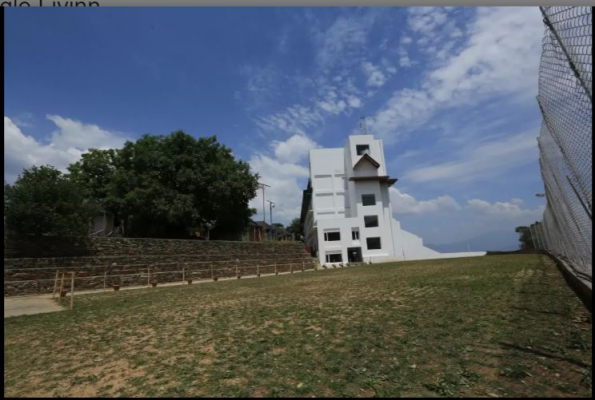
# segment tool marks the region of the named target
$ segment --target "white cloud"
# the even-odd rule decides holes
[[[265,200],[269,200],[275,203],[273,211],[273,222],[280,222],[286,225],[295,218],[300,217],[302,196],[309,174],[309,169],[303,165],[310,149],[320,147],[313,140],[304,135],[295,135],[284,141],[273,141],[270,146],[274,153],[274,157],[260,153],[255,154],[248,160],[252,170],[260,174],[260,181],[270,186],[265,188]],[[258,190],[256,197],[250,202],[250,206],[256,208],[257,212],[253,219],[260,222],[263,217],[263,203],[262,190]],[[266,221],[270,222],[269,203],[265,202]]]
[[[329,28],[323,31],[316,32],[315,39],[318,45],[316,60],[319,66],[324,70],[328,70],[339,63],[346,63],[363,48],[366,42],[368,33],[374,21],[374,13],[369,13],[362,17],[357,18],[341,17],[337,18]]]
[[[470,35],[464,47],[458,51],[453,50],[439,54],[444,60],[428,73],[422,84],[420,89],[405,89],[396,91],[382,109],[376,113],[370,124],[376,134],[388,140],[394,140],[398,137],[409,132],[428,120],[435,112],[441,109],[467,104],[475,104],[484,99],[498,95],[508,95],[510,100],[533,101],[537,88],[537,74],[541,49],[542,25],[538,9],[534,7],[530,8],[478,8],[476,17],[467,28]],[[412,29],[424,34],[425,43],[429,43],[428,37],[435,37],[430,29],[445,26],[444,11],[418,9],[412,13],[411,22]],[[455,46],[451,41],[441,44],[442,49]],[[407,62],[406,52],[400,55]],[[454,33],[456,27],[452,25],[449,29]]]
[[[543,204],[534,208],[525,207],[522,200],[514,198],[509,201],[497,201],[493,202],[475,198],[460,204],[448,194],[425,200],[419,200],[414,197],[395,188],[389,190],[393,212],[396,219],[400,221],[403,228],[421,236],[425,243],[443,244],[464,242],[476,238],[480,238],[484,250],[503,244],[491,242],[489,238],[502,238],[502,234],[508,238],[506,242],[513,247],[517,237],[513,230],[516,226],[529,224],[542,218],[544,208]]]
[[[318,106],[322,109],[332,114],[338,114],[344,111],[347,107],[347,103],[343,100],[335,101],[337,102],[330,100],[325,100],[327,101],[322,101],[318,102]]]
[[[362,103],[360,99],[354,96],[349,96],[347,100],[349,106],[353,108],[358,108],[362,106]]]
[[[260,117],[255,119],[256,124],[261,128],[267,131],[277,132],[283,132],[293,134],[300,134],[305,135],[308,129],[322,124],[324,123],[324,119],[320,113],[315,109],[297,104],[288,108],[284,111],[264,117]]]
[[[300,216],[303,186],[300,182],[308,177],[309,172],[307,168],[296,164],[286,163],[276,159],[261,154],[257,154],[252,157],[249,162],[252,170],[259,173],[261,182],[270,186],[265,188],[265,200],[269,200],[275,203],[275,207],[273,210],[273,222],[280,222],[286,225],[291,222],[292,219]],[[262,190],[259,190],[256,197],[250,201],[250,207],[256,208],[257,213],[252,219],[259,221],[263,219],[263,203]],[[269,207],[269,203],[265,201],[265,211],[266,221],[270,222]]]
[[[542,217],[544,209],[542,206],[535,209],[523,209],[522,206],[524,202],[520,199],[513,199],[509,202],[497,202],[491,203],[487,201],[479,199],[472,199],[467,201],[467,207],[472,210],[476,211],[484,216],[488,217],[509,219],[516,220],[528,220],[538,220]]]
[[[288,163],[295,163],[300,161],[309,154],[309,149],[318,148],[318,144],[306,136],[297,134],[284,141],[274,141],[272,145],[276,158]]]
[[[437,197],[436,199],[417,201],[413,196],[402,192],[395,188],[391,187],[389,190],[393,213],[398,214],[413,214],[428,213],[449,210],[460,210],[461,206],[450,196],[446,195]]]
[[[430,36],[433,32],[447,21],[447,13],[445,9],[441,7],[413,7],[408,9],[410,16],[408,19],[408,23],[412,31]]]
[[[420,183],[440,180],[466,182],[488,178],[501,173],[507,170],[534,162],[538,156],[537,142],[533,131],[528,131],[504,139],[488,141],[479,144],[473,143],[461,149],[455,156],[455,160],[414,169],[406,172],[403,178],[409,181]]]
[[[387,78],[384,74],[379,67],[375,66],[369,62],[364,62],[362,65],[362,69],[367,79],[367,85],[375,87],[381,87],[387,82]]]
[[[104,149],[121,147],[126,139],[120,134],[105,130],[96,125],[90,124],[85,124],[79,121],[55,115],[47,115],[47,119],[53,122],[59,128],[52,133],[51,145],[62,150],[72,149],[73,148],[84,151],[90,148]]]
[[[68,165],[78,160],[82,154],[90,148],[96,148],[100,149],[121,147],[127,139],[124,135],[104,130],[95,125],[86,124],[70,119],[54,115],[47,115],[48,119],[55,123],[58,129],[52,133],[50,143],[44,144],[33,137],[25,134],[9,117],[4,116],[4,165],[5,169],[4,176],[8,182],[13,182],[24,168],[28,168],[34,165],[51,165],[62,171],[66,171]]]
[[[32,122],[33,120],[33,114],[29,112],[23,112],[16,116],[13,116],[11,119],[13,123],[21,128],[30,128],[34,126]]]
[[[507,202],[491,202],[484,200],[475,198],[468,201],[462,205],[449,195],[444,195],[428,200],[418,200],[411,195],[403,192],[396,188],[390,187],[389,192],[392,208],[394,214],[425,214],[441,212],[446,213],[459,212],[463,212],[470,216],[472,215],[477,216],[512,219],[540,218],[543,212],[543,207],[538,207],[534,209],[523,208],[524,202],[522,199],[514,198]]]

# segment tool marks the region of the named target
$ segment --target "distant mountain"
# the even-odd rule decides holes
[[[519,236],[516,232],[502,231],[495,231],[465,241],[446,244],[423,244],[426,246],[436,251],[443,252],[485,251],[494,251],[519,250]]]

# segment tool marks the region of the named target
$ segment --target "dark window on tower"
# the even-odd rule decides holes
[[[381,238],[379,237],[374,237],[372,238],[368,238],[366,239],[367,245],[368,250],[376,250],[381,249]]]
[[[326,262],[327,262],[331,263],[342,262],[342,254],[338,253],[339,254],[326,254]]]
[[[356,151],[358,156],[360,156],[364,154],[369,154],[369,145],[356,145]]]
[[[325,241],[340,241],[340,232],[338,231],[336,232],[326,232],[324,233],[325,237]]]
[[[378,217],[376,216],[364,216],[364,221],[366,229],[367,228],[374,227],[378,227]]]
[[[362,196],[362,200],[363,206],[372,206],[376,204],[375,197],[375,195],[373,194],[365,194],[363,195]]]

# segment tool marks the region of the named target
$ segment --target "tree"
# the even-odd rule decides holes
[[[295,234],[297,238],[304,234],[303,233],[303,226],[301,222],[300,218],[294,218],[291,223],[288,227],[287,230],[291,233]]]
[[[51,166],[43,166],[25,169],[12,186],[5,183],[5,209],[6,223],[14,233],[24,235],[45,236],[49,235],[61,237],[87,235],[89,227],[89,222],[98,210],[86,197],[84,189],[77,183]]]
[[[520,243],[520,248],[523,249],[533,249],[535,248],[530,228],[526,226],[519,226],[515,228],[515,232],[520,234],[520,236],[519,240],[521,244]]]
[[[247,163],[235,159],[230,149],[218,143],[215,136],[196,139],[180,130],[168,136],[155,136],[145,135],[135,142],[127,142],[113,159],[115,168],[106,190],[105,204],[107,209],[125,218],[128,232],[134,236],[159,236],[164,237],[186,236],[188,228],[199,227],[209,232],[210,239],[238,239],[253,213],[247,203],[255,196],[258,185],[258,174],[252,174]]]
[[[277,229],[284,229],[284,225],[281,223],[273,223],[271,226]]]
[[[101,205],[107,196],[107,192],[109,184],[115,172],[116,168],[115,164],[116,150],[112,149],[104,150],[90,149],[87,153],[82,154],[81,159],[68,167],[71,179],[80,184],[87,192],[87,196]]]

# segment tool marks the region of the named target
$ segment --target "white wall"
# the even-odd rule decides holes
[[[318,249],[320,264],[326,264],[326,253],[341,253],[344,264],[348,262],[347,249],[351,247],[361,247],[363,260],[367,262],[379,262],[395,260],[412,260],[477,256],[485,255],[485,252],[454,253],[440,253],[423,246],[422,238],[401,229],[400,223],[393,218],[387,184],[372,180],[360,181],[349,181],[352,176],[387,176],[382,141],[374,139],[372,135],[351,135],[344,148],[332,149],[314,149],[310,151],[310,177],[312,185],[311,217],[306,217],[306,244]],[[357,144],[367,144],[370,148],[369,155],[381,165],[377,169],[367,162],[362,163],[354,171],[353,167],[361,157],[357,155],[356,148]],[[368,250],[366,238],[379,237],[381,241],[381,250]],[[374,215],[378,217],[379,227],[365,228],[364,219],[365,215]],[[324,233],[329,230],[340,231],[341,241],[326,242]],[[362,194],[375,194],[376,204],[372,206],[362,206]],[[352,240],[352,228],[359,228],[359,240]]]

